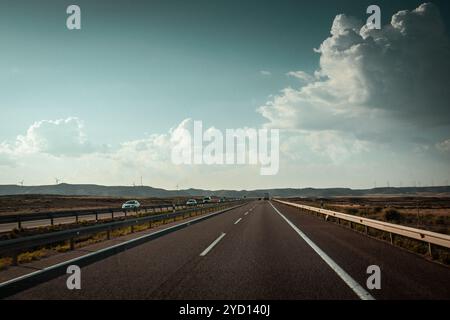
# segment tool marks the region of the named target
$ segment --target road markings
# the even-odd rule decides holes
[[[236,225],[237,224],[242,220],[242,218],[238,218],[240,219],[236,220],[234,224]]]
[[[2,297],[2,290],[11,286],[19,284],[23,281],[33,281],[33,278],[42,275],[46,275],[47,273],[72,264],[78,264],[92,258],[94,259],[101,254],[110,252],[116,249],[124,250],[126,246],[143,241],[148,238],[150,240],[154,239],[168,233],[179,230],[180,227],[189,226],[196,223],[218,215],[235,209],[243,205],[236,205],[236,206],[228,208],[202,216],[165,228],[135,238],[95,251],[86,254],[79,257],[64,261],[24,275],[0,283],[0,297]]]
[[[333,269],[336,273],[355,293],[361,300],[375,300],[373,296],[368,292],[360,285],[347,273],[335,262],[323,251],[301,231],[276,208],[275,208],[271,202],[269,202],[272,207],[297,233],[326,263]]]
[[[201,256],[206,256],[213,248],[215,246],[219,243],[226,234],[224,233],[222,233],[219,237],[206,248],[200,255]]]
[[[245,216],[248,215],[249,212],[247,212],[249,211],[245,212],[244,216],[245,214]]]

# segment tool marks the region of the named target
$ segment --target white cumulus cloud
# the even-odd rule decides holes
[[[390,24],[383,26],[381,30],[369,30],[360,20],[344,15],[338,15],[331,26],[330,37],[325,40],[316,51],[320,56],[320,67],[312,76],[302,71],[289,72],[288,75],[296,77],[303,81],[303,85],[298,88],[286,88],[257,110],[268,120],[265,126],[295,130],[313,145],[317,144],[317,136],[312,132],[323,132],[328,137],[333,134],[335,140],[323,139],[322,150],[328,148],[327,140],[334,145],[329,155],[341,153],[335,143],[343,134],[347,137],[344,144],[348,145],[348,139],[353,139],[355,144],[362,145],[367,141],[374,142],[392,142],[407,141],[413,143],[434,143],[436,130],[450,127],[450,91],[448,87],[450,80],[450,43],[437,7],[432,4],[426,3],[411,11],[401,11],[393,16]]]
[[[11,163],[13,159],[17,159],[27,155],[38,154],[46,154],[58,157],[61,156],[78,156],[98,151],[105,147],[94,147],[87,139],[84,129],[83,122],[79,119],[75,117],[69,117],[65,119],[49,120],[41,120],[34,123],[30,126],[24,134],[18,135],[14,141],[4,141],[0,143],[0,158],[4,160],[1,162]]]

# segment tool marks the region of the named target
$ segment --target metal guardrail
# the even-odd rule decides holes
[[[133,227],[147,223],[169,219],[173,219],[181,216],[184,217],[200,210],[202,214],[214,210],[226,209],[237,202],[228,202],[222,203],[204,205],[200,207],[195,207],[181,211],[163,214],[132,218],[125,220],[102,223],[89,226],[65,230],[30,236],[0,241],[0,256],[11,255],[14,259],[13,264],[17,264],[17,257],[20,253],[32,248],[36,248],[55,243],[70,241],[70,247],[74,250],[75,239],[80,237],[93,235],[102,232],[107,232],[107,239],[110,239],[111,232],[120,228],[131,227],[133,233]]]
[[[73,210],[61,211],[43,212],[26,214],[22,214],[0,215],[0,224],[17,223],[20,230],[23,222],[46,220],[50,220],[50,223],[53,227],[55,219],[60,218],[74,217],[77,223],[79,217],[86,216],[95,216],[97,222],[98,220],[98,214],[111,214],[111,218],[114,219],[114,213],[124,213],[126,217],[129,212],[138,212],[144,211],[146,214],[150,211],[157,212],[158,208],[160,212],[172,209],[178,210],[187,208],[185,204],[164,204],[160,205],[142,206],[136,209],[108,208],[91,209]]]
[[[92,252],[83,255],[30,273],[4,282],[0,284],[0,299],[4,298],[60,276],[67,274],[67,267],[74,264],[80,267],[83,267],[116,254],[132,248],[144,243],[158,238],[171,233],[201,222],[223,213],[245,205],[247,201],[235,201],[231,202],[222,203],[218,206],[210,206],[215,210],[211,213],[179,223],[157,231],[145,234],[141,236]],[[190,209],[183,212],[186,214],[193,209]],[[220,210],[219,207],[226,207]]]
[[[403,226],[367,218],[346,214],[338,212],[295,203],[276,199],[273,199],[273,201],[308,211],[324,215],[326,220],[331,216],[339,220],[337,221],[343,220],[365,226],[367,234],[367,228],[372,228],[389,233],[391,243],[393,243],[393,235],[398,235],[428,243],[429,252],[431,255],[431,245],[437,245],[446,248],[450,248],[450,236],[448,235],[438,233],[420,229]]]

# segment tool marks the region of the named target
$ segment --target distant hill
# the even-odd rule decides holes
[[[128,197],[157,197],[161,198],[170,197],[212,196],[225,197],[262,197],[266,193],[276,197],[349,197],[374,196],[450,196],[450,186],[438,187],[409,187],[395,188],[397,187],[365,189],[333,188],[320,189],[308,188],[298,189],[288,188],[261,190],[253,190],[249,191],[245,190],[216,190],[216,191],[197,189],[175,190],[168,190],[146,186],[106,186],[90,184],[67,184],[64,183],[56,185],[30,186],[6,185],[0,185],[0,196],[7,195],[39,194],[56,195],[93,196]]]

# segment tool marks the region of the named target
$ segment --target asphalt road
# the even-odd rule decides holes
[[[57,278],[12,296],[11,299],[287,299],[357,299],[364,298],[387,299],[450,299],[450,269],[382,242],[312,216],[299,213],[295,208],[265,201],[256,201],[123,252],[82,268],[81,281],[82,290],[68,290],[66,286],[67,275]],[[366,270],[369,265],[378,265],[381,270],[381,290],[369,290],[366,286],[367,277]]]

